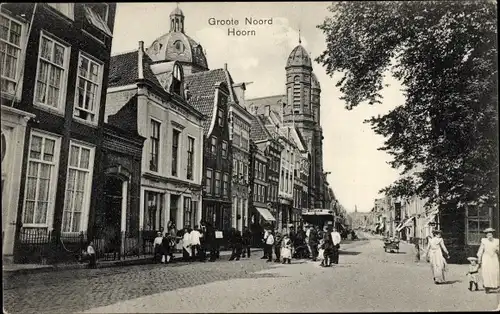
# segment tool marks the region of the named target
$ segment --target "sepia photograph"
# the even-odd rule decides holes
[[[194,313],[407,312],[500,311],[498,64],[498,7],[494,0],[405,1],[46,3],[0,3],[2,251],[2,313]]]

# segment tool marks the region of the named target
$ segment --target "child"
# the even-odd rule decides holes
[[[318,258],[321,262],[320,266],[321,265],[322,266],[326,265],[323,263],[325,262],[324,258],[324,254],[325,250],[324,251],[325,240],[323,239],[321,239],[318,247],[319,251],[318,252]]]
[[[283,264],[287,264],[285,263],[291,264],[292,252],[292,242],[288,235],[284,235],[283,239],[282,240],[281,251],[281,255],[283,259]]]
[[[88,253],[89,262],[88,267],[92,269],[95,268],[97,268],[96,263],[96,257],[95,250],[93,246],[93,242],[91,241],[90,241],[87,248],[87,255]]]
[[[479,273],[478,275],[479,269],[478,258],[474,257],[469,257],[466,259],[470,262],[469,269],[467,275],[469,279],[469,289],[471,292],[474,285],[475,287],[475,291],[478,291],[478,281]]]

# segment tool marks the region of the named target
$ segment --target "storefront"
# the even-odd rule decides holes
[[[3,257],[8,259],[12,257],[13,253],[16,227],[20,220],[18,216],[18,208],[21,180],[21,176],[24,146],[27,122],[36,115],[34,115],[8,106],[1,105],[1,165],[2,213],[2,235]]]

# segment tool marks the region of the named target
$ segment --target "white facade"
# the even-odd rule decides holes
[[[140,230],[149,231],[166,230],[169,221],[174,222],[178,228],[198,225],[201,219],[202,201],[201,194],[203,150],[203,130],[201,122],[201,117],[194,114],[171,100],[167,101],[144,86],[131,85],[127,87],[108,89],[107,103],[113,112],[107,112],[106,118],[117,111],[117,100],[123,105],[133,96],[137,94],[137,126],[139,135],[146,138],[143,149],[141,172],[141,194],[139,224]]]
[[[21,182],[21,176],[26,125],[30,118],[34,118],[34,115],[14,108],[2,105],[1,108],[1,159],[2,193],[2,225],[3,241],[2,245],[3,249],[3,256],[11,256],[13,252],[16,225],[18,224],[18,206]]]

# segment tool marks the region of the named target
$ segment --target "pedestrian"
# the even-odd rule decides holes
[[[444,242],[441,236],[441,231],[435,230],[433,232],[433,236],[429,241],[426,257],[427,261],[430,262],[433,275],[433,279],[435,284],[440,284],[445,283],[445,273],[447,269],[447,263],[445,258],[447,258],[449,254],[444,244]]]
[[[242,257],[245,258],[247,255],[249,259],[250,257],[251,250],[252,234],[247,226],[245,227],[242,235],[243,241]]]
[[[319,241],[318,248],[318,255],[317,259],[321,262],[320,265],[321,266],[325,266],[324,261],[325,263],[324,256],[325,248],[324,250],[325,241],[326,240],[322,239]]]
[[[265,228],[262,240],[263,246],[263,257],[260,259],[268,259],[266,245],[266,241],[270,233],[270,230],[267,228]]]
[[[274,237],[272,230],[267,230],[269,231],[267,236],[265,239],[265,255],[267,258],[267,262],[272,262],[272,253],[274,242],[275,242]]]
[[[467,274],[469,281],[469,290],[472,291],[474,285],[475,291],[479,291],[478,290],[479,266],[478,262],[478,258],[474,257],[468,257],[467,259],[470,263],[469,268]]]
[[[333,259],[333,243],[331,235],[331,234],[332,233],[326,232],[324,236],[325,241],[324,248],[324,265],[325,267],[329,267],[332,265]]]
[[[239,230],[234,230],[234,234],[233,232],[231,243],[232,241],[232,254],[229,260],[231,261],[234,260],[239,261],[242,252],[243,240],[242,236]]]
[[[281,247],[283,236],[282,238],[282,233],[278,231],[279,232],[276,232],[274,247],[274,252],[276,257],[275,262],[278,263],[280,262],[281,254]]]
[[[232,257],[235,253],[235,247],[234,242],[235,240],[236,230],[235,228],[231,228],[229,231],[228,236],[228,246],[231,250],[231,255]]]
[[[309,244],[309,240],[311,231],[313,227],[311,226],[313,225],[306,225],[305,238],[305,242],[307,246],[309,254],[309,258],[312,258],[312,249],[310,245]]]
[[[163,264],[167,264],[172,260],[171,255],[170,248],[171,250],[170,240],[170,236],[168,232],[165,232],[163,238],[162,236],[161,253],[161,263]]]
[[[153,243],[154,250],[154,254],[153,259],[154,263],[159,263],[161,259],[162,253],[162,247],[163,237],[161,232],[159,231],[156,236]]]
[[[191,250],[193,259],[197,258],[201,258],[200,250],[201,244],[201,236],[202,236],[198,225],[196,225],[190,234],[191,240]]]
[[[210,222],[206,221],[204,222],[205,226],[205,230],[206,230],[204,237],[205,241],[205,252],[209,251],[209,262],[213,262],[216,260],[217,250],[217,246],[215,234],[215,230],[213,226]]]
[[[283,237],[281,247],[281,254],[280,254],[283,260],[283,264],[287,264],[285,263],[291,264],[292,255],[292,251],[293,245],[292,247],[292,242],[289,236],[285,234]]]
[[[97,268],[96,261],[96,253],[94,247],[93,241],[89,241],[87,248],[87,253],[89,261],[88,267],[92,269]]]
[[[339,228],[338,226],[331,232],[332,246],[332,260],[333,264],[338,264],[339,262],[339,252],[341,240],[341,236],[339,232]]]
[[[499,288],[499,239],[493,237],[493,233],[496,231],[492,228],[488,228],[483,231],[486,235],[486,238],[482,238],[480,247],[478,251],[477,255],[480,265],[483,284],[486,293],[490,293]]]
[[[319,241],[317,229],[311,226],[309,236],[309,245],[312,261],[316,261],[318,256],[318,245]]]
[[[184,232],[182,240],[183,256],[183,260],[186,261],[190,261],[192,256],[191,248],[191,240],[190,231],[191,231],[189,227],[185,227],[184,230]]]

